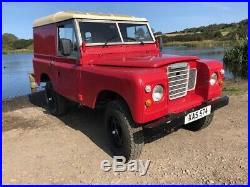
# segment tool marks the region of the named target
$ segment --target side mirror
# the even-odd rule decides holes
[[[73,45],[71,40],[69,39],[62,38],[61,40],[60,38],[60,47],[62,55],[67,56],[69,56],[71,53],[73,49]]]
[[[160,50],[161,51],[162,51],[163,43],[162,37],[157,37],[156,39],[156,43],[158,47]]]

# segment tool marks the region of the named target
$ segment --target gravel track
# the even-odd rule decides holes
[[[2,178],[4,184],[58,184],[65,183],[69,184],[90,183],[106,183],[110,184],[133,183],[142,183],[146,184],[159,183],[166,183],[177,184],[181,183],[190,184],[196,183],[203,184],[211,184],[215,183],[222,184],[238,184],[247,183],[248,179],[248,130],[247,117],[248,93],[235,96],[230,96],[230,105],[215,112],[215,117],[210,127],[198,132],[193,132],[182,129],[175,130],[168,128],[165,129],[161,128],[150,131],[145,131],[145,138],[147,142],[144,148],[140,159],[145,160],[151,160],[149,170],[145,176],[140,176],[139,173],[131,172],[105,172],[100,169],[100,162],[105,159],[111,160],[104,133],[102,118],[102,113],[83,108],[73,109],[70,113],[63,117],[58,118],[51,115],[43,108],[44,101],[40,99],[38,95],[34,95],[33,98],[23,97],[19,97],[8,101],[2,102],[3,109],[2,118],[2,125],[3,129],[2,134],[3,146],[2,157]]]

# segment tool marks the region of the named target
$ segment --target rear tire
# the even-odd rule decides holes
[[[214,113],[211,113],[210,115],[200,119],[184,126],[185,129],[192,131],[198,131],[208,127],[211,123],[213,119]]]
[[[52,86],[51,82],[47,82],[45,87],[46,99],[48,111],[52,114],[56,116],[60,116],[66,114],[67,110],[68,106],[67,108],[68,103],[66,99],[62,96],[58,94],[53,90],[53,86]]]
[[[105,127],[107,134],[111,151],[114,157],[115,156],[123,156],[126,158],[126,162],[133,159],[137,159],[140,155],[141,152],[144,145],[144,140],[143,131],[142,127],[137,127],[134,123],[132,118],[124,102],[117,100],[118,101],[113,101],[108,104],[106,109],[105,116]]]

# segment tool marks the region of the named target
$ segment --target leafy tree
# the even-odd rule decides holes
[[[17,41],[13,42],[12,47],[13,45],[13,49],[24,49],[31,45],[32,44],[32,40],[18,39],[20,40],[15,40]]]
[[[163,42],[180,41],[194,41],[209,40],[213,40],[213,39],[226,41],[227,40],[236,40],[240,38],[245,38],[248,34],[248,19],[246,19],[239,22],[240,23],[222,24],[211,24],[211,25],[185,29],[183,30],[184,31],[168,33],[170,34],[175,33],[178,35],[172,36],[163,36]],[[227,33],[223,35],[222,36],[222,32]]]
[[[12,48],[12,44],[17,40],[19,39],[15,36],[15,35],[7,33],[4,33],[2,36],[2,41],[3,49],[10,49]]]
[[[4,33],[2,36],[2,50],[5,52],[10,50],[21,49],[25,49],[30,48],[31,45],[32,47],[33,41],[32,39],[27,40],[25,39],[19,39],[13,34],[8,33]]]

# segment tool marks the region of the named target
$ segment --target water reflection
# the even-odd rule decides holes
[[[2,99],[4,99],[27,94],[30,92],[28,74],[29,73],[33,71],[32,62],[32,54],[9,54],[7,55],[2,55]]]

